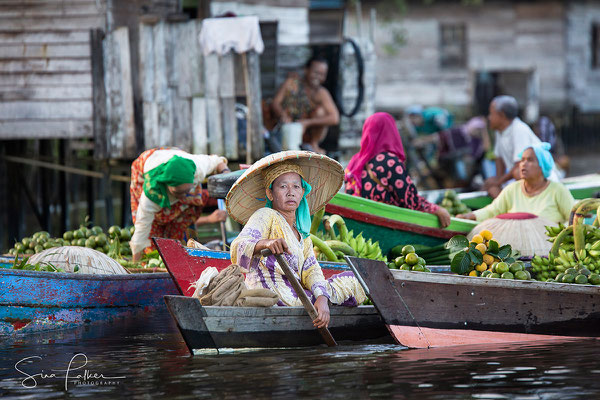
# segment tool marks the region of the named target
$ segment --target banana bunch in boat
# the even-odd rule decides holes
[[[531,262],[532,268],[538,280],[551,281],[565,283],[592,284],[596,285],[600,284],[600,232],[598,216],[600,212],[600,199],[584,199],[575,204],[571,212],[572,225],[566,226],[562,224],[552,227],[546,227],[546,233],[553,244],[551,251],[547,256],[535,255]],[[595,210],[596,217],[592,225],[585,224],[584,219]]]
[[[384,261],[388,259],[383,255],[378,241],[374,242],[370,239],[367,240],[363,237],[362,232],[355,236],[353,231],[348,231],[347,227],[343,218],[336,214],[329,216],[324,216],[324,209],[314,214],[311,229],[311,237],[313,244],[316,257],[320,261],[330,261],[345,262],[345,255]],[[317,230],[321,222],[323,222],[324,232]]]
[[[471,209],[464,204],[457,196],[456,192],[450,189],[446,190],[443,199],[439,203],[439,205],[446,209],[452,216],[459,214],[464,214],[472,211]]]

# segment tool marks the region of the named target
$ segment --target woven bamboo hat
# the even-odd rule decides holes
[[[530,213],[518,212],[520,213],[510,213],[498,215],[479,224],[471,231],[467,237],[471,240],[473,236],[485,229],[491,231],[494,239],[501,245],[510,244],[513,249],[520,251],[521,255],[525,257],[531,257],[534,255],[547,256],[552,246],[545,234],[545,226],[554,226],[558,224]]]
[[[265,183],[263,175],[263,171],[276,164],[286,162],[296,164],[301,168],[303,179],[312,186],[312,190],[306,197],[311,215],[329,202],[342,186],[343,180],[343,168],[338,162],[324,155],[306,151],[284,151],[266,156],[255,163],[238,178],[229,191],[226,197],[226,205],[229,215],[239,223],[245,224],[253,213],[260,208],[264,207],[266,203]]]

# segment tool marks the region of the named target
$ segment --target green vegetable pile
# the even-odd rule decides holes
[[[446,209],[453,217],[459,214],[465,214],[473,211],[463,203],[457,196],[456,192],[450,189],[446,190],[443,199],[439,203],[439,205]]]

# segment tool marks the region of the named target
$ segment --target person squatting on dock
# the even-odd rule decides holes
[[[344,272],[326,279],[315,257],[309,232],[311,223],[310,213],[324,207],[341,185],[341,166],[329,158],[302,151],[294,152],[290,151],[269,156],[257,162],[259,173],[242,176],[231,189],[227,203],[229,213],[231,217],[246,225],[231,246],[231,261],[247,270],[245,282],[248,288],[266,288],[276,293],[280,300],[278,305],[303,306],[273,254],[265,258],[260,255],[261,250],[268,249],[275,254],[283,254],[319,314],[314,322],[316,328],[326,327],[330,321],[329,303],[346,306],[357,306],[367,299],[365,293],[352,272]],[[236,192],[251,193],[265,198],[244,197],[246,203],[233,208],[230,199],[236,196]],[[332,175],[328,168],[336,166],[339,171],[339,182],[333,182]],[[238,213],[241,209],[254,211],[249,218]],[[310,176],[316,176],[317,172],[323,175],[309,184]],[[293,159],[282,159],[281,154],[293,154]],[[299,160],[309,161],[302,164],[296,163]],[[311,201],[306,201],[310,192]],[[310,172],[311,167],[317,170]]]
[[[207,192],[202,191],[201,182],[209,175],[216,173],[229,172],[226,158],[215,155],[195,155],[176,148],[156,148],[145,151],[132,163],[130,192],[132,217],[135,228],[130,244],[134,261],[138,261],[145,249],[150,250],[152,246],[150,238],[154,236],[183,240],[187,228],[193,224],[199,225],[224,221],[228,215],[222,210],[217,210],[208,216],[201,216],[202,209],[208,198]]]

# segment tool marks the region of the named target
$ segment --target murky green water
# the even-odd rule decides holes
[[[427,350],[408,350],[400,346],[382,345],[341,346],[335,349],[323,347],[294,350],[259,351],[191,357],[166,312],[147,319],[135,319],[104,325],[95,325],[82,329],[4,340],[0,346],[0,395],[4,398],[44,399],[63,398],[130,398],[134,399],[157,398],[181,399],[188,398],[230,398],[234,399],[277,398],[332,398],[355,399],[369,398],[422,399],[599,399],[600,395],[600,340],[587,340],[549,344],[517,344],[497,346],[486,345]],[[70,362],[71,366],[65,382],[65,375]]]

